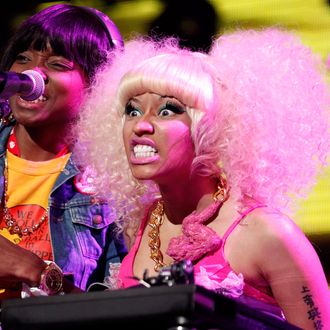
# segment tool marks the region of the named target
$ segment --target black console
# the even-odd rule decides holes
[[[298,328],[289,324],[266,308],[256,308],[250,299],[244,302],[214,293],[194,284],[176,284],[172,286],[165,285],[148,287],[134,287],[129,289],[86,293],[47,297],[39,297],[23,299],[15,299],[4,301],[1,308],[1,325],[3,330],[19,330],[88,329],[136,329],[171,330],[178,329],[185,330],[192,329],[204,330],[209,329],[216,330],[251,329],[255,330],[272,329],[282,329],[293,330]]]

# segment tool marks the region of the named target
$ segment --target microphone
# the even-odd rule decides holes
[[[32,101],[37,99],[43,94],[45,86],[44,80],[40,73],[34,70],[27,70],[21,73],[11,72],[0,72],[0,99],[5,100],[11,96],[15,94],[20,94],[21,98],[28,101]]]

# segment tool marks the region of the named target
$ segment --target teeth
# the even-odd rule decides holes
[[[47,99],[48,98],[43,95],[41,95],[38,99],[31,101],[29,101],[22,99],[26,102],[32,103],[36,103],[45,102]]]
[[[148,145],[135,145],[133,149],[134,153],[134,156],[137,158],[144,158],[153,157],[157,152],[158,151],[154,148]]]

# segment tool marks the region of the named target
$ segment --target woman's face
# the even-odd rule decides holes
[[[64,126],[72,121],[77,116],[84,93],[87,81],[82,69],[76,64],[64,58],[53,53],[51,49],[44,51],[38,51],[30,49],[19,54],[16,58],[10,70],[17,72],[21,72],[32,69],[37,71],[44,77],[45,83],[45,89],[44,93],[39,99],[32,101],[26,101],[16,94],[10,98],[10,105],[13,113],[18,123],[31,127],[42,126],[46,127],[50,125],[57,127],[56,125]]]
[[[175,98],[151,93],[146,93],[133,98],[127,103],[125,111],[125,119],[123,131],[123,136],[125,148],[128,160],[134,177],[141,180],[152,180],[160,184],[165,184],[179,180],[190,175],[190,170],[194,155],[194,146],[190,135],[191,120],[186,111],[185,105]]]

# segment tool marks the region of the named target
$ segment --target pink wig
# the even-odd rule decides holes
[[[247,30],[223,36],[214,42],[210,54],[218,69],[223,87],[221,93],[222,107],[227,123],[224,133],[223,142],[219,144],[222,166],[228,178],[231,188],[238,188],[239,196],[248,196],[262,203],[288,211],[293,206],[294,196],[304,196],[315,180],[321,165],[325,163],[329,150],[329,92],[321,74],[321,61],[313,56],[310,50],[304,46],[294,35],[274,29],[269,29],[262,31]]]
[[[324,163],[329,149],[328,110],[329,100],[326,86],[319,71],[319,62],[293,35],[274,29],[262,31],[243,31],[223,36],[215,40],[209,55],[179,49],[173,40],[158,42],[140,39],[127,43],[125,51],[116,55],[112,65],[107,66],[97,75],[95,84],[83,109],[77,132],[76,159],[80,164],[91,167],[95,172],[94,185],[98,194],[104,197],[111,196],[115,207],[125,212],[124,221],[138,223],[145,208],[143,204],[150,204],[158,188],[148,182],[138,182],[131,176],[122,141],[122,119],[125,105],[131,97],[147,92],[176,97],[185,104],[192,119],[192,136],[195,146],[196,156],[192,170],[198,170],[203,175],[213,175],[226,174],[232,193],[243,202],[251,198],[281,210],[287,210],[294,195],[302,195],[315,179],[320,164]]]

